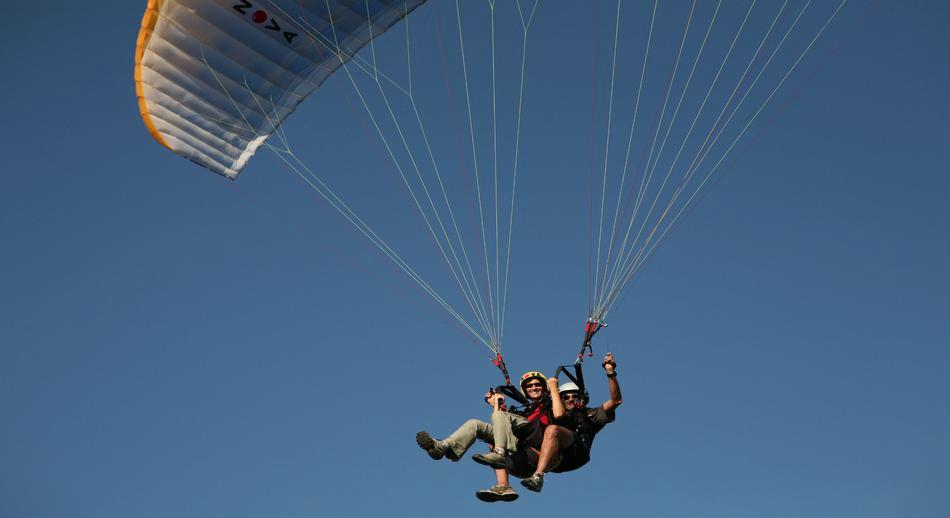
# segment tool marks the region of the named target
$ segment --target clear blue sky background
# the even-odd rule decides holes
[[[445,435],[467,417],[488,415],[480,396],[498,375],[481,351],[331,210],[267,155],[256,157],[240,180],[231,183],[176,157],[151,141],[138,115],[132,79],[133,53],[144,1],[14,3],[4,8],[0,41],[4,158],[0,178],[0,516],[12,518],[87,517],[494,516],[512,512],[665,517],[950,516],[950,340],[949,209],[950,115],[950,5],[943,1],[850,3],[751,135],[760,135],[735,160],[627,292],[594,348],[616,352],[625,399],[617,420],[599,436],[591,464],[574,474],[550,476],[542,495],[524,494],[516,504],[482,504],[471,493],[492,482],[485,469],[469,461],[432,463],[413,443],[417,429]],[[570,24],[592,26],[588,8],[567,13],[554,1],[542,4],[532,30],[532,69],[516,227],[505,347],[512,370],[551,369],[575,353],[586,309],[592,40],[570,44]],[[389,228],[389,221],[414,219],[374,141],[343,83],[331,81],[287,125],[297,148],[347,195],[347,188],[370,220],[382,223],[391,242],[420,250],[413,263],[437,279],[441,271],[434,249],[417,247],[419,224]],[[594,365],[589,374],[594,400],[606,398],[605,383]],[[603,75],[608,54],[600,52],[598,70]]]

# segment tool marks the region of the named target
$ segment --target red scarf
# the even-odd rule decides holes
[[[549,413],[544,411],[544,404],[538,404],[530,413],[525,416],[530,421],[539,421],[541,424],[546,426],[550,424]]]

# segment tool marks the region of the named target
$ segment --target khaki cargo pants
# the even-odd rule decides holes
[[[514,433],[532,425],[524,416],[502,411],[492,411],[491,424],[475,419],[468,420],[455,432],[445,439],[447,444],[455,455],[455,459],[460,459],[473,444],[478,439],[511,453],[517,451],[518,439]]]

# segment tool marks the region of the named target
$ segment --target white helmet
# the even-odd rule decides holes
[[[588,394],[584,393],[581,393],[581,391],[577,384],[573,382],[567,382],[561,385],[560,385],[558,390],[560,394],[569,393],[573,393],[577,394],[581,397],[582,401],[582,405],[586,405],[589,399]]]
[[[567,382],[560,385],[558,389],[559,393],[572,392],[580,392],[580,388],[573,382]]]

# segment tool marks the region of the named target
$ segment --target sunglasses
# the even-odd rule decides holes
[[[570,394],[566,394],[568,395],[562,395],[562,399],[565,401],[581,401],[582,397],[578,395]]]
[[[537,382],[533,383],[529,383],[524,386],[527,388],[543,388],[544,384]]]

